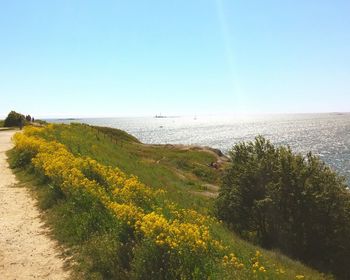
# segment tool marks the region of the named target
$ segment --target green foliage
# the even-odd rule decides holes
[[[46,125],[48,123],[46,121],[38,119],[37,120],[36,118],[35,123],[43,125]]]
[[[241,240],[222,224],[213,221],[211,227],[213,235],[226,244],[228,252],[234,252],[244,263],[246,270],[224,270],[220,257],[214,258],[204,255],[199,256],[189,251],[184,251],[181,257],[173,255],[163,248],[155,245],[151,240],[139,238],[133,234],[129,227],[119,221],[97,201],[85,193],[74,193],[74,196],[67,197],[51,182],[46,181],[30,168],[29,155],[19,155],[15,149],[9,156],[14,162],[12,166],[20,167],[19,179],[33,189],[39,200],[39,206],[45,210],[45,216],[57,239],[73,252],[77,275],[73,279],[207,279],[208,274],[213,279],[252,279],[253,275],[251,258],[259,248]],[[212,201],[190,193],[194,186],[201,185],[207,179],[193,175],[194,168],[215,171],[212,176],[218,179],[221,171],[209,169],[208,164],[216,159],[212,154],[202,151],[178,149],[172,146],[146,145],[136,142],[120,141],[115,139],[88,126],[75,124],[70,126],[64,125],[55,125],[48,133],[40,136],[63,143],[74,153],[81,156],[89,156],[107,165],[118,166],[127,173],[137,174],[142,181],[149,181],[151,187],[165,186],[168,193],[158,198],[159,205],[167,205],[175,201],[182,207],[194,209],[208,215],[212,210]],[[319,273],[310,269],[279,254],[262,250],[267,263],[272,264],[267,269],[264,279],[294,279],[297,274],[305,275],[305,279],[325,279]],[[103,183],[100,178],[90,171],[85,169],[86,175]],[[284,274],[279,275],[275,274],[275,266],[284,269]]]
[[[107,234],[97,235],[90,238],[83,248],[82,253],[85,259],[84,261],[86,273],[86,279],[119,279],[121,280],[128,279],[128,264],[130,260],[130,256],[128,255],[129,249],[123,244],[119,241],[116,235],[109,233],[105,233]]]
[[[34,155],[34,152],[29,150],[23,150],[25,151],[18,152],[14,152],[11,154],[10,163],[10,167],[13,168],[20,168],[24,167],[30,163]]]
[[[293,154],[289,147],[275,147],[262,137],[257,137],[254,142],[236,144],[229,154],[232,160],[231,166],[227,169],[216,205],[218,216],[229,224],[243,236],[252,238],[265,247],[270,248],[277,248],[287,254],[314,266],[323,271],[331,271],[344,279],[349,279],[350,275],[349,262],[350,264],[350,192],[343,179],[328,167],[317,157],[310,153],[305,157],[299,154]]]
[[[128,279],[127,274],[129,267],[131,249],[126,241],[128,234],[127,229],[120,225],[113,215],[108,211],[94,198],[82,192],[78,195],[73,197],[65,197],[63,193],[56,187],[38,180],[37,174],[33,174],[31,169],[27,168],[21,171],[17,171],[17,177],[31,187],[35,192],[40,208],[45,210],[47,220],[54,233],[55,238],[68,247],[72,248],[77,258],[76,274],[72,279]],[[12,152],[9,155],[11,159],[16,153]]]
[[[4,121],[4,126],[7,127],[15,127],[17,126],[22,127],[24,123],[25,119],[25,116],[14,111],[11,111],[8,115]]]
[[[213,169],[204,169],[200,166],[197,166],[192,169],[193,174],[200,178],[204,178],[207,181],[211,183],[215,183],[216,181],[216,171]]]
[[[4,127],[4,120],[0,120],[0,127]]]
[[[196,150],[185,150],[169,145],[146,145],[141,143],[132,136],[123,131],[117,129],[93,127],[81,124],[74,123],[70,125],[56,125],[53,131],[49,134],[41,134],[40,136],[48,140],[54,140],[62,143],[67,146],[72,153],[76,155],[88,156],[104,164],[112,166],[118,167],[128,174],[134,174],[144,183],[155,188],[166,187],[169,197],[184,207],[202,207],[203,212],[208,212],[210,202],[201,199],[196,195],[190,193],[195,190],[190,186],[197,185],[202,185],[206,183],[218,183],[221,176],[221,170],[216,170],[209,167],[210,163],[216,161],[215,155],[204,151]]]
[[[214,268],[214,264],[210,258],[199,258],[189,253],[187,254],[183,254],[182,258],[175,257],[166,250],[157,246],[151,240],[146,240],[134,249],[134,255],[135,257],[131,265],[132,269],[131,279],[139,280],[168,279],[207,279],[208,275],[215,275],[215,271],[218,267]]]
[[[166,251],[162,250],[149,240],[145,240],[145,241],[136,247],[134,253],[135,257],[132,263],[132,278],[136,280],[140,280],[165,279],[174,279],[170,276],[170,272],[169,270],[170,266],[169,259],[169,255]]]
[[[97,130],[97,131],[109,136],[114,140],[119,141],[123,141],[139,143],[141,142],[136,138],[133,136],[129,134],[124,131],[118,129],[107,127],[93,126],[93,128]]]

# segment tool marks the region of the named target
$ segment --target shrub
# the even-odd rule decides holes
[[[121,244],[118,240],[114,234],[107,233],[107,234],[93,236],[86,244],[83,248],[83,254],[86,259],[84,263],[87,265],[87,272],[85,276],[88,279],[119,279],[121,280],[128,279],[128,271],[127,273],[129,258],[128,253],[128,249],[125,249],[125,245]]]
[[[14,111],[11,111],[6,118],[4,122],[4,126],[7,127],[22,126],[25,120],[25,119],[24,115],[18,113]]]
[[[322,162],[319,158],[310,153],[305,156],[294,154],[289,147],[275,147],[262,137],[257,137],[254,142],[236,144],[230,152],[232,163],[224,175],[221,190],[216,202],[216,207],[219,218],[227,222],[238,232],[243,236],[252,238],[265,247],[270,248],[276,248],[291,256],[302,260],[324,271],[331,271],[341,278],[350,279],[350,267],[346,264],[350,263],[350,192],[343,179]]]

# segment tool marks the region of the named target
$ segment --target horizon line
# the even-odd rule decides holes
[[[280,115],[300,115],[323,114],[349,114],[350,111],[317,111],[315,112],[254,112],[240,113],[242,112],[234,113],[224,113],[202,114],[162,114],[162,116],[167,117],[178,117],[176,118],[185,117],[211,117],[220,116],[224,117],[225,116],[230,117],[237,116],[235,117],[244,116],[257,116]],[[41,115],[37,116],[33,115],[34,118],[39,119],[86,119],[120,118],[145,118],[154,117],[159,114],[152,114],[154,115],[149,114],[137,115],[138,114],[130,115],[70,115],[66,115]],[[0,119],[5,119],[7,115],[1,115]]]

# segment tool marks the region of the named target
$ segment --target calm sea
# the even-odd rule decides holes
[[[160,118],[149,117],[131,118],[95,118],[74,120],[74,122],[81,122],[93,125],[105,126],[122,129],[135,136],[144,143],[171,144],[189,144],[209,146],[220,149],[225,153],[237,142],[251,140],[259,134],[264,136],[277,145],[284,144],[290,145],[293,150],[304,154],[310,151],[319,156],[350,181],[350,113],[341,114],[333,113],[329,114],[304,114],[239,117],[200,117],[182,117]],[[66,120],[54,120],[58,122],[70,122]]]

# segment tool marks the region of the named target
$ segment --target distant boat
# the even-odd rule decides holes
[[[179,116],[166,116],[159,114],[160,115],[155,115],[154,118],[179,118]]]

